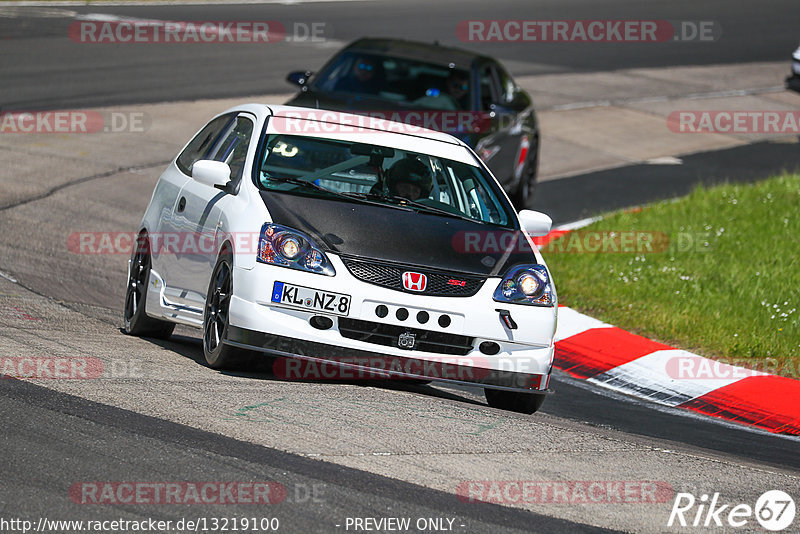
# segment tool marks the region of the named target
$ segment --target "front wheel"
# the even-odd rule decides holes
[[[228,252],[224,252],[218,260],[211,278],[204,308],[203,333],[203,348],[205,359],[209,366],[215,369],[240,369],[248,363],[251,355],[250,351],[224,344],[227,337],[229,325],[229,311],[233,288],[232,255]]]
[[[152,318],[146,315],[146,299],[151,268],[151,259],[149,247],[149,241],[145,235],[141,235],[137,240],[133,258],[130,266],[124,310],[124,332],[130,335],[163,339],[169,338],[175,327],[173,323]]]
[[[515,412],[527,414],[532,414],[539,410],[545,400],[545,395],[539,394],[500,390],[485,388],[485,396],[488,404],[492,407]]]

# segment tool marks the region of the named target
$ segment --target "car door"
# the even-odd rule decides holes
[[[153,268],[161,277],[164,283],[164,294],[170,303],[178,301],[182,292],[178,280],[180,273],[178,266],[178,256],[181,252],[180,240],[183,229],[175,216],[181,192],[186,184],[191,181],[191,168],[195,161],[203,159],[213,147],[229,122],[236,116],[228,114],[214,119],[205,125],[186,146],[176,159],[175,164],[170,166],[161,178],[155,195],[163,198],[160,208],[158,228],[151,228]],[[163,193],[159,193],[158,189],[163,189]]]
[[[255,117],[246,113],[240,113],[230,117],[213,144],[201,159],[220,161],[228,164],[231,168],[231,188],[226,191],[192,180],[187,181],[180,191],[175,209],[174,220],[183,239],[179,251],[175,256],[176,264],[175,288],[181,292],[175,297],[179,304],[201,309],[206,297],[209,280],[216,261],[216,240],[222,211],[242,178],[247,150],[252,138]]]
[[[517,161],[522,139],[522,130],[518,123],[516,111],[512,106],[516,87],[508,74],[494,62],[485,62],[478,68],[480,111],[488,112],[492,120],[491,133],[480,140],[476,148],[478,153],[506,190],[513,190],[517,176]]]

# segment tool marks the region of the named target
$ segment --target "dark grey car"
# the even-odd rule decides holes
[[[538,122],[530,96],[515,83],[513,79],[498,61],[490,57],[459,49],[432,44],[393,39],[363,38],[352,43],[340,51],[316,73],[297,71],[289,74],[286,80],[301,87],[301,91],[286,104],[315,108],[344,110],[360,114],[394,113],[393,120],[418,119],[422,126],[446,131],[462,139],[478,153],[509,194],[517,209],[523,209],[533,193],[537,177],[540,135]]]

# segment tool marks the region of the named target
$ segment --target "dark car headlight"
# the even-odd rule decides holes
[[[272,223],[264,223],[260,233],[257,257],[258,262],[330,276],[334,276],[336,271],[323,251],[314,244],[310,237],[296,230],[280,225]]]
[[[553,285],[545,265],[536,264],[534,265],[519,266],[511,270],[502,280],[495,291],[493,297],[495,301],[537,306],[552,307],[555,303],[556,298]]]

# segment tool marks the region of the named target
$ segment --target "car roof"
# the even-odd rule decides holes
[[[466,146],[462,141],[447,133],[429,129],[419,126],[415,126],[389,120],[391,112],[386,112],[387,118],[376,117],[377,121],[371,121],[369,117],[359,114],[354,114],[335,110],[319,109],[285,105],[267,105],[271,116],[281,116],[348,126],[357,125],[356,130],[370,130],[376,132],[388,132],[398,135],[408,136],[431,140],[455,145]],[[385,128],[380,128],[382,122]]]
[[[447,133],[409,124],[408,125],[390,121],[392,111],[385,112],[385,116],[375,116],[376,122],[370,122],[370,118],[360,114],[349,113],[345,111],[277,104],[266,104],[253,102],[232,107],[217,115],[241,112],[251,113],[260,119],[270,116],[279,116],[346,125],[357,125],[359,130],[389,131],[398,135],[405,135],[438,141],[454,145],[467,146],[463,141]],[[387,128],[380,128],[381,120]],[[444,112],[438,111],[438,113],[459,113],[457,112]],[[404,131],[402,126],[407,126]]]
[[[429,43],[399,39],[375,38],[367,38],[356,40],[343,50],[350,51],[358,51],[424,61],[430,63],[446,65],[453,63],[455,67],[468,70],[475,60],[493,60],[487,56],[461,49],[439,45],[438,43]]]
[[[276,125],[284,133],[313,136],[316,132],[321,137],[334,137],[362,142],[374,142],[374,134],[380,134],[381,144],[411,151],[423,150],[424,152],[477,166],[477,157],[465,142],[447,133],[378,118],[383,124],[370,123],[370,117],[338,111],[294,106],[251,103],[233,107],[222,113],[245,112],[250,113],[261,119],[269,117],[287,117],[284,123],[274,123],[270,120],[270,129],[274,129]],[[331,130],[328,125],[339,124],[345,127],[341,131]],[[309,125],[300,124],[296,121],[309,121]],[[431,143],[424,149],[422,143]]]

